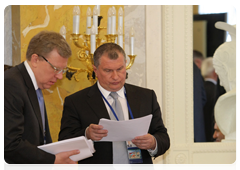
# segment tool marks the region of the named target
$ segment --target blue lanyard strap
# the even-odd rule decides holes
[[[124,92],[127,103],[128,108],[131,118],[134,119],[132,112],[127,99],[126,92],[125,94]]]
[[[103,98],[108,105],[111,110],[113,113],[117,121],[119,121],[119,120],[114,110],[107,100],[106,99],[101,92],[100,90],[100,92]],[[127,100],[127,97],[125,92],[125,97],[127,102],[128,110],[132,119],[134,119],[131,109]]]

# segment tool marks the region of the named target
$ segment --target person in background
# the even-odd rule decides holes
[[[203,55],[199,52],[195,50],[193,52],[193,83],[194,97],[193,95],[194,101],[194,142],[206,142],[205,127],[204,116],[203,109],[206,103],[206,95],[204,85],[204,81],[200,70],[203,58]]]
[[[119,45],[112,43],[105,43],[96,49],[94,53],[94,71],[98,79],[97,83],[92,86],[75,93],[65,98],[64,108],[61,123],[61,129],[59,135],[59,140],[67,139],[84,135],[89,139],[94,141],[95,152],[92,157],[79,161],[79,163],[92,164],[120,164],[137,163],[152,164],[152,157],[156,157],[165,153],[168,149],[170,145],[170,140],[162,119],[160,107],[157,101],[156,95],[154,91],[149,89],[139,87],[125,83],[126,73],[126,55],[123,49]],[[131,141],[136,147],[135,151],[139,159],[129,159],[131,153],[127,145],[130,146],[129,142],[124,141],[116,142],[104,142],[98,141],[108,135],[108,131],[98,124],[100,119],[103,118],[114,120],[125,120],[143,117],[149,115],[153,115],[148,134],[142,136],[132,137],[135,138]]]
[[[68,157],[79,153],[79,151],[73,150],[75,151],[64,152],[54,155],[48,153],[37,148],[37,146],[50,143],[52,142],[48,122],[46,111],[41,90],[50,88],[51,86],[55,84],[58,79],[62,79],[63,74],[66,70],[68,58],[71,56],[71,50],[65,39],[59,34],[59,33],[43,31],[33,37],[29,43],[26,55],[26,61],[4,72],[4,158],[7,163],[14,164],[33,164],[76,163]]]
[[[204,59],[204,58],[202,53],[196,50],[193,50],[193,61],[200,70],[201,68],[202,63]]]
[[[204,107],[204,114],[205,126],[206,142],[213,142],[214,140],[213,136],[214,130],[214,125],[215,121],[214,116],[214,107],[217,100],[219,96],[218,97],[217,88],[217,84],[218,76],[215,72],[215,70],[213,66],[213,58],[211,57],[207,57],[209,58],[204,59],[202,63],[201,69],[201,73],[204,79],[204,86],[206,91],[207,101]]]

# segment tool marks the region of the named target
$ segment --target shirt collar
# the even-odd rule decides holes
[[[24,61],[24,64],[31,79],[35,89],[36,91],[38,88],[38,87],[35,76],[32,70],[27,61],[28,60]]]
[[[205,78],[205,81],[209,81],[216,85],[217,85],[217,81],[216,81],[213,79],[209,78]]]
[[[99,89],[105,98],[107,99],[109,95],[109,94],[112,92],[105,89],[100,85],[99,81],[97,81],[97,84]],[[118,92],[117,90],[118,95],[122,98],[125,98],[125,93],[124,95],[125,90],[124,85]]]

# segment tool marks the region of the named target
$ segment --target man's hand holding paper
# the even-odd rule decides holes
[[[86,136],[89,140],[90,139],[94,141],[98,141],[102,139],[102,138],[107,136],[108,131],[103,129],[103,126],[102,125],[90,124],[90,125],[86,130]]]
[[[139,142],[137,143],[146,146],[146,141],[150,142],[150,136],[148,135],[148,131],[152,116],[153,115],[149,115],[144,117],[123,121],[117,121],[105,119],[100,119],[99,126],[101,125],[103,128],[103,129],[108,131],[107,136],[103,137],[100,141],[130,141],[134,139],[136,136],[135,142]]]
[[[156,139],[150,134],[146,134],[148,135],[139,136],[135,137],[132,141],[132,143],[136,145],[139,149],[147,149],[145,150],[149,149],[154,150],[156,147]]]

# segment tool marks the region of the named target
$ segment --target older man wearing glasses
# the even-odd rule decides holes
[[[65,152],[54,155],[45,152],[37,148],[37,146],[52,142],[49,129],[47,115],[41,90],[50,88],[58,79],[62,79],[63,75],[67,70],[67,63],[68,59],[71,55],[71,50],[65,39],[59,34],[54,32],[42,31],[33,37],[30,42],[27,51],[26,58],[27,60],[20,64],[4,72],[4,158],[7,163],[20,164],[29,164],[31,163],[36,164],[59,163],[75,163],[68,157],[79,153],[79,151],[73,151]]]

